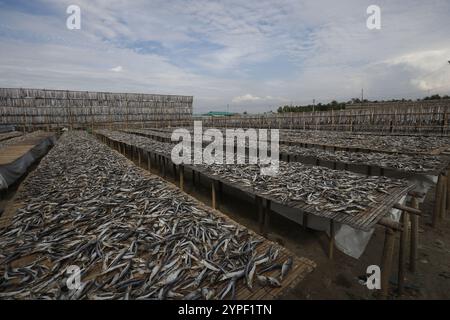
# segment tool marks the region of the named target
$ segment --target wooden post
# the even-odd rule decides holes
[[[218,181],[218,204],[219,208],[220,208],[223,202],[223,183],[220,181]]]
[[[302,225],[303,229],[307,230],[305,229],[307,229],[308,221],[308,213],[304,212],[303,215],[303,219],[301,220],[303,220],[302,224],[304,225]]]
[[[447,194],[448,190],[447,191],[448,179],[449,181],[448,177],[443,175],[442,178],[442,193],[441,197],[442,197],[441,201],[440,218],[440,219],[444,220],[446,215]]]
[[[409,214],[405,211],[403,211],[401,216],[402,222],[403,227],[400,236],[399,256],[398,275],[398,294],[402,296],[404,289],[405,275],[405,271],[407,244],[408,240],[409,218]]]
[[[147,169],[150,173],[151,169],[151,156],[150,152],[147,152]]]
[[[192,182],[195,189],[196,184],[195,179],[195,177],[196,175],[194,170],[192,168]]]
[[[140,148],[136,148],[138,156],[138,165],[140,168],[141,164],[141,150]]]
[[[450,213],[450,170],[447,170],[447,184],[446,205],[446,215],[448,216]]]
[[[381,287],[382,293],[381,291],[382,298],[387,298],[389,291],[389,280],[391,272],[392,266],[392,262],[394,250],[395,238],[395,234],[394,230],[390,228],[386,228],[384,244],[382,259],[381,264]]]
[[[215,180],[212,180],[211,183],[211,190],[212,204],[212,208],[215,209],[216,209],[216,195],[215,184]]]
[[[442,206],[441,204],[442,200],[442,196],[443,182],[442,175],[439,175],[438,181],[436,187],[435,203],[434,208],[433,216],[432,225],[435,228],[437,226],[440,216],[440,211]]]
[[[271,201],[267,199],[266,200],[266,201],[264,213],[264,228],[263,233],[264,237],[267,237],[268,235],[269,227],[270,223],[271,207]]]
[[[166,164],[165,157],[163,156],[161,156],[162,168],[162,174],[165,179],[166,176]]]
[[[264,230],[264,212],[263,208],[262,199],[258,196],[257,195],[255,199],[256,201],[258,213],[258,220],[259,232],[262,234]]]
[[[184,191],[184,168],[181,164],[179,167],[179,178],[180,190],[183,191]]]
[[[332,219],[330,219],[330,229],[329,246],[329,250],[328,255],[329,259],[333,259],[334,254],[335,236],[334,220]]]
[[[419,216],[417,215],[412,215],[410,216],[411,224],[411,228],[410,251],[410,259],[409,268],[411,272],[415,272],[416,268],[417,254],[418,243],[419,239],[418,240],[419,235],[418,231],[419,227]],[[412,208],[419,209],[419,203],[417,198],[416,197],[412,197],[411,204]]]

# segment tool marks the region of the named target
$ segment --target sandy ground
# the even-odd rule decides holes
[[[336,250],[334,259],[330,260],[327,256],[328,240],[324,233],[311,230],[305,230],[300,226],[274,213],[271,219],[271,225],[269,239],[279,243],[287,248],[297,255],[308,258],[316,262],[317,268],[293,289],[285,293],[282,299],[373,299],[377,298],[377,292],[368,289],[360,283],[359,278],[365,275],[367,266],[380,263],[384,238],[384,228],[377,228],[364,253],[360,259],[354,259]],[[430,226],[434,195],[433,189],[420,207],[425,215],[420,222],[419,234],[420,238],[418,254],[417,271],[413,274],[407,271],[405,294],[400,297],[395,293],[398,255],[398,242],[396,242],[393,270],[391,279],[392,287],[389,299],[450,299],[450,216],[435,229]],[[218,209],[236,221],[257,232],[258,228],[256,208],[253,203],[243,200],[238,200],[225,194]],[[185,190],[206,204],[210,205],[210,191],[206,184],[194,189],[190,182],[186,181]],[[0,210],[9,204],[5,200],[11,199],[14,193],[14,189],[5,199],[0,201]],[[167,177],[167,181],[174,181]]]

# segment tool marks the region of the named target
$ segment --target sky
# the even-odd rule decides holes
[[[280,0],[276,1],[256,0],[235,1],[179,0],[78,0],[0,1],[0,87],[15,87],[194,95],[194,112],[223,111],[256,113],[277,109],[279,105],[294,104],[326,103],[332,100],[345,101],[360,96],[363,88],[365,98],[376,100],[398,98],[417,98],[433,94],[450,94],[450,0],[344,0],[340,1],[324,0]],[[372,30],[365,25],[369,15],[366,11],[371,4],[381,8],[381,28]],[[67,29],[66,22],[70,15],[66,12],[68,5],[76,5],[80,7],[81,29]]]

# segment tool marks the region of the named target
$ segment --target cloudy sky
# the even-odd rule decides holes
[[[0,87],[28,87],[85,90],[177,94],[194,95],[194,112],[222,110],[254,112],[270,110],[284,104],[305,104],[313,102],[328,102],[333,99],[344,100],[360,96],[362,88],[369,99],[415,98],[434,93],[450,94],[450,8],[450,0],[350,0],[346,1],[304,0],[239,0],[214,1],[200,0],[137,0],[133,1],[111,0],[82,0],[0,1]],[[367,7],[376,3],[381,9],[381,30],[370,30],[366,27]],[[81,30],[70,30],[66,28],[67,7],[74,4],[81,8]]]

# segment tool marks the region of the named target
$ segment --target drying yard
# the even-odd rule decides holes
[[[192,96],[177,96],[25,89],[0,89],[2,124],[20,129],[0,134],[0,181],[3,189],[0,215],[0,299],[251,299],[308,298],[327,274],[344,270],[351,262],[354,279],[364,274],[369,263],[381,266],[381,290],[372,291],[358,284],[365,298],[402,298],[424,278],[425,249],[436,235],[445,235],[450,204],[449,188],[450,140],[448,136],[447,107],[432,111],[407,109],[391,118],[388,113],[350,111],[299,115],[282,118],[278,116],[235,117],[228,119],[204,119],[204,129],[215,128],[222,132],[231,127],[280,129],[278,173],[274,176],[262,175],[263,164],[212,164],[174,163],[171,154],[176,142],[171,139],[173,130],[180,127],[193,130]],[[71,289],[71,272],[74,268],[80,271],[80,286]],[[442,242],[441,259],[448,259],[447,243]],[[258,146],[252,141],[245,141],[246,153]],[[208,146],[210,140],[204,140],[200,152]],[[313,298],[329,297],[323,291]],[[440,270],[443,280],[450,270]],[[440,285],[450,289],[444,280]],[[234,147],[236,160],[240,157]]]
[[[15,198],[16,212],[6,212],[2,218],[3,228],[0,235],[3,282],[1,286],[0,297],[57,299],[62,298],[117,299],[154,299],[177,298],[193,299],[232,298],[273,298],[285,287],[300,279],[313,269],[314,263],[306,259],[293,257],[288,251],[233,222],[214,210],[208,209],[162,180],[145,173],[117,153],[96,141],[86,133],[71,132],[63,135],[57,144],[28,179]],[[79,265],[84,280],[82,289],[72,293],[60,283],[69,265]]]

